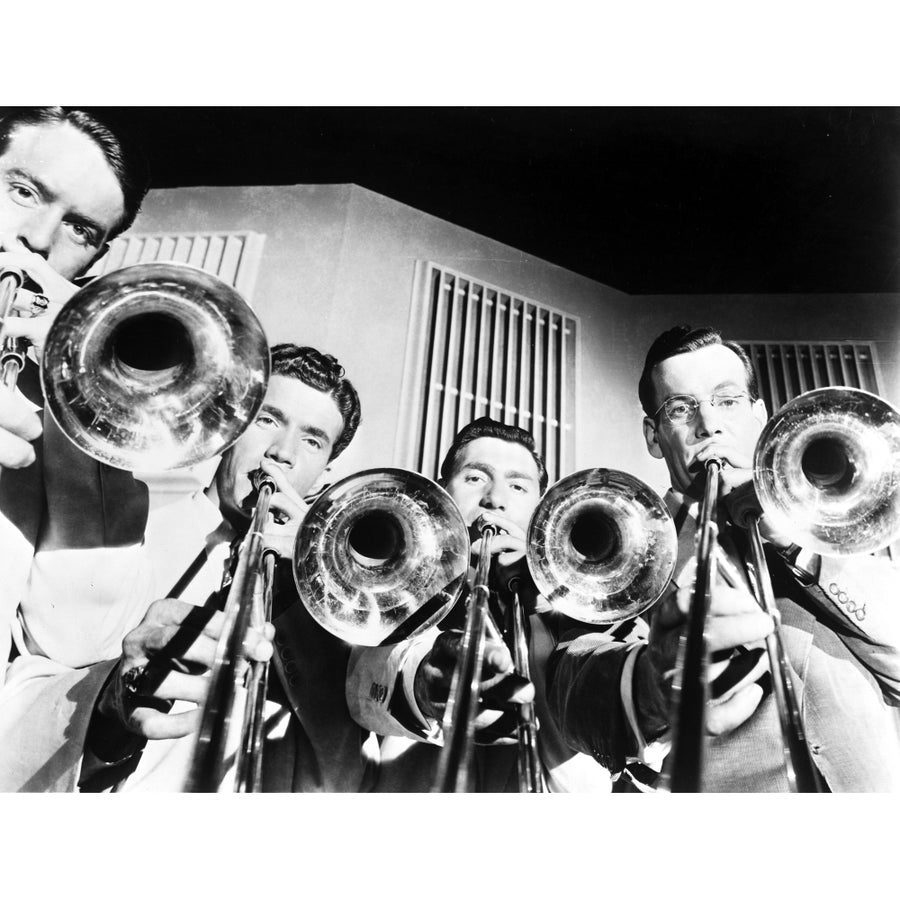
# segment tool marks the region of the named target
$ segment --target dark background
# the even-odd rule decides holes
[[[900,292],[900,109],[864,108],[94,108],[90,111],[132,131],[144,143],[154,175],[153,186],[355,183],[629,293]]]

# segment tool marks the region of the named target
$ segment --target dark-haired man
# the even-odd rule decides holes
[[[224,455],[208,489],[151,513],[141,556],[136,562],[130,593],[124,590],[114,608],[89,596],[59,595],[25,622],[39,647],[53,647],[53,655],[24,654],[11,665],[0,721],[1,786],[21,790],[70,790],[76,787],[176,790],[183,786],[207,679],[222,621],[221,611],[196,625],[190,614],[218,589],[231,542],[246,529],[255,496],[251,478],[258,469],[270,474],[277,484],[266,542],[283,553],[289,547],[307,506],[303,499],[354,435],[361,417],[358,396],[335,359],[313,349],[284,344],[272,348],[272,373],[263,407],[253,423]],[[245,649],[250,658],[263,659],[271,655],[273,633],[277,645],[276,668],[284,683],[270,680],[280,701],[280,730],[267,755],[266,788],[274,790],[359,789],[365,768],[361,747],[365,734],[350,720],[342,696],[349,649],[321,631],[289,591],[281,594],[273,615],[274,629],[253,630]],[[199,554],[202,564],[177,599],[166,595]],[[176,632],[191,637],[173,659],[164,649]],[[295,665],[300,665],[301,683],[294,677]],[[155,666],[155,678],[142,677]],[[62,626],[77,622],[77,631]]]
[[[531,515],[547,485],[547,470],[530,434],[522,429],[483,417],[461,429],[442,463],[440,481],[460,509],[474,536],[472,552],[476,558],[483,550],[477,526],[489,522],[501,530],[491,545],[490,610],[507,643],[488,638],[481,675],[483,704],[478,720],[472,788],[477,791],[517,791],[516,704],[534,699],[539,722],[538,745],[545,783],[553,790],[609,790],[609,775],[591,759],[571,751],[561,740],[546,707],[543,670],[564,619],[538,597],[524,561],[526,530]],[[461,600],[439,627],[393,647],[357,650],[352,656],[347,688],[348,706],[361,726],[382,735],[377,791],[428,791],[434,787],[443,735],[441,726],[464,623],[465,605]],[[518,574],[528,622],[530,669],[534,689],[513,674],[512,658],[507,644],[511,639],[509,581]]]
[[[752,455],[767,415],[750,362],[743,350],[712,329],[681,326],[660,335],[648,353],[638,392],[645,412],[643,426],[648,452],[666,463],[672,484],[666,498],[680,536],[678,561],[671,589],[652,610],[649,641],[621,645],[601,644],[587,634],[564,640],[551,663],[550,702],[569,744],[597,757],[616,772],[632,757],[659,767],[669,748],[670,691],[677,650],[692,590],[695,527],[708,458],[723,461],[719,506],[719,550],[743,572],[747,537],[727,522],[734,503],[759,505],[752,490]],[[900,620],[896,603],[897,573],[882,560],[871,558],[841,559],[820,557],[790,543],[790,538],[774,533],[763,518],[761,526],[781,620],[782,638],[801,701],[803,719],[814,762],[827,789],[845,791],[900,790],[900,749],[895,712],[900,700]],[[775,698],[768,687],[767,659],[761,642],[774,626],[752,597],[749,584],[731,587],[715,582],[706,632],[707,647],[720,660],[709,668],[711,697],[706,716],[709,739],[703,789],[710,791],[787,791]]]
[[[24,288],[18,292],[16,307],[19,317],[9,317],[4,326],[7,335],[26,338],[34,350],[18,380],[18,392],[0,391],[0,568],[4,573],[0,607],[0,657],[5,662],[10,653],[10,621],[16,634],[15,613],[27,595],[35,548],[48,554],[63,548],[90,549],[124,547],[139,541],[147,508],[147,489],[126,473],[99,464],[82,454],[64,437],[48,414],[43,421],[40,412],[43,403],[36,364],[47,329],[61,307],[77,289],[76,281],[106,252],[109,241],[132,224],[148,187],[145,161],[119,136],[87,113],[55,107],[13,109],[0,117],[0,269],[19,269],[25,276]]]

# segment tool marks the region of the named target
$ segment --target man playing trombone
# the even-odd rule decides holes
[[[265,543],[289,559],[294,535],[307,507],[304,499],[332,461],[351,442],[361,417],[358,396],[335,359],[312,349],[283,343],[272,348],[272,371],[263,405],[255,420],[223,457],[207,490],[151,512],[140,558],[114,609],[100,608],[88,595],[70,598],[80,628],[55,637],[67,649],[65,662],[25,653],[12,664],[4,720],[16,723],[0,740],[0,769],[5,789],[42,790],[102,789],[115,784],[119,789],[176,790],[184,785],[207,681],[223,619],[218,590],[232,543],[245,531],[256,494],[252,477],[261,470],[275,482]],[[281,680],[270,679],[278,735],[267,758],[266,788],[272,790],[359,789],[365,769],[361,746],[365,736],[349,718],[342,700],[348,648],[320,629],[296,601],[288,564],[287,580],[277,569],[277,582],[288,590],[276,593],[272,625],[252,629],[243,649],[248,659],[266,661],[277,645],[276,666]],[[68,721],[57,722],[53,710],[60,682],[81,693]]]
[[[540,778],[554,790],[609,790],[609,775],[592,760],[567,748],[549,718],[543,688],[545,665],[562,618],[537,596],[525,563],[526,526],[546,486],[547,472],[530,434],[519,428],[483,417],[464,427],[456,436],[442,463],[440,482],[459,507],[473,537],[472,556],[477,560],[487,542],[480,535],[485,524],[495,526],[499,532],[490,544],[489,609],[498,631],[488,632],[480,677],[481,707],[476,723],[474,775],[470,787],[477,791],[517,790],[517,749],[515,745],[517,707],[533,700],[540,726],[537,742],[541,766]],[[445,739],[443,720],[455,666],[460,654],[461,632],[465,621],[464,603],[460,600],[440,626],[394,646],[354,650],[347,682],[347,703],[357,723],[383,736],[377,791],[429,791],[435,787],[442,744]],[[515,673],[512,654],[511,587],[517,579],[527,621],[528,653],[533,687]]]
[[[749,509],[759,512],[752,482],[753,449],[767,418],[750,361],[737,343],[724,342],[716,330],[683,327],[661,334],[648,353],[639,387],[647,451],[667,465],[672,487],[665,497],[679,533],[679,558],[671,588],[648,614],[652,623],[648,642],[612,645],[585,635],[567,635],[556,652],[548,692],[551,707],[569,744],[593,755],[616,773],[631,759],[665,770],[674,783],[671,747],[682,739],[674,709],[672,682],[684,676],[683,633],[694,590],[695,534],[709,459],[719,460],[722,476],[710,527],[717,536],[712,552],[725,579],[712,578],[704,637],[711,661],[705,676],[709,698],[704,710],[706,735],[700,789],[711,791],[784,791],[790,789],[775,694],[763,642],[771,638],[774,618],[760,609],[746,577],[747,532],[731,525]],[[800,701],[810,761],[823,789],[836,791],[889,790],[900,789],[900,754],[895,707],[900,704],[900,608],[897,604],[896,573],[885,560],[865,556],[840,560],[806,551],[772,529],[763,516],[760,526],[775,593],[788,675]],[[691,686],[680,684],[678,697]]]

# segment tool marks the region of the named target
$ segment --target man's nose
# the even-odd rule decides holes
[[[485,488],[481,499],[480,506],[487,509],[500,510],[505,510],[507,505],[508,492],[502,486],[495,484],[491,484]]]
[[[59,215],[48,209],[34,210],[19,226],[17,236],[27,249],[47,259],[57,231],[62,224]]]
[[[722,419],[720,411],[714,406],[710,400],[705,400],[700,402],[696,412],[695,423],[695,432],[698,437],[708,437],[722,432]]]
[[[271,444],[266,452],[267,458],[289,468],[293,466],[296,461],[297,452],[295,442],[287,439],[279,439]]]

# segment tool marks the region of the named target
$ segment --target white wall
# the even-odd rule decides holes
[[[267,235],[253,302],[272,343],[285,340],[311,344],[338,357],[362,396],[363,421],[357,439],[335,466],[331,479],[365,467],[394,464],[402,372],[416,261],[430,260],[581,317],[583,366],[579,397],[576,468],[600,465],[629,470],[661,491],[666,485],[665,468],[645,452],[636,387],[647,348],[658,333],[680,322],[716,325],[729,337],[742,340],[864,340],[876,343],[881,368],[878,374],[886,397],[900,406],[900,321],[897,295],[681,296],[633,297],[355,185],[187,188],[151,191],[134,231],[255,230]]]

